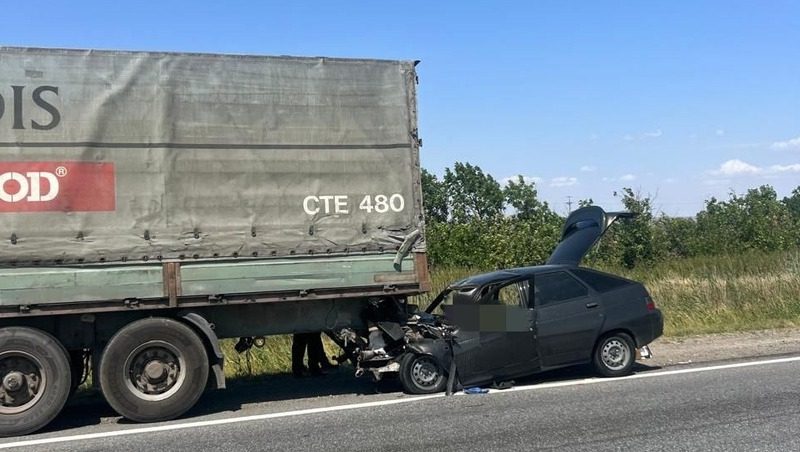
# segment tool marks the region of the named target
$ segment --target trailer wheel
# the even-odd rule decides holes
[[[65,349],[54,337],[44,331],[25,327],[7,327],[0,329],[0,436],[22,435],[33,432],[47,425],[62,409],[66,403],[71,385],[69,358]]]
[[[116,333],[108,343],[101,357],[99,375],[101,389],[106,399],[113,409],[126,418],[140,422],[152,422],[174,419],[193,407],[204,391],[208,379],[209,363],[203,343],[196,333],[187,326],[174,320],[163,318],[148,318],[131,323]]]

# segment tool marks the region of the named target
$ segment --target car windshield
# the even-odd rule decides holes
[[[472,297],[472,292],[476,289],[473,287],[468,287],[464,288],[448,288],[441,292],[431,303],[425,311],[428,313],[443,315],[442,306],[464,304],[473,304],[475,303]]]
[[[462,287],[449,287],[440,293],[430,304],[425,311],[434,314],[443,314],[442,306],[453,305],[496,305],[523,306],[527,303],[526,296],[528,289],[528,282],[524,280],[520,281],[511,280],[479,287],[470,286]]]

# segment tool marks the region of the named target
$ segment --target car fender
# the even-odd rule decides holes
[[[452,359],[452,353],[451,346],[443,339],[425,339],[419,340],[408,344],[407,349],[415,353],[431,356],[437,360],[445,371],[446,373],[450,366]]]

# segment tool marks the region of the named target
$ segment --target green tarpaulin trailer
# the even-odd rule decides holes
[[[24,434],[44,426],[59,412],[82,370],[85,351],[92,353],[96,379],[113,408],[132,420],[149,421],[176,417],[196,403],[209,371],[219,387],[225,387],[218,339],[363,326],[362,311],[370,298],[405,297],[428,290],[421,193],[415,91],[415,62],[406,61],[17,48],[0,48],[0,380],[0,435]]]

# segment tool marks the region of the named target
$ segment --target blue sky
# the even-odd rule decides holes
[[[574,199],[589,198],[612,209],[619,206],[612,194],[625,185],[655,197],[655,206],[669,214],[690,215],[702,208],[704,199],[769,183],[783,196],[800,182],[800,2],[713,1],[699,2],[479,2],[415,1],[393,2],[307,2],[167,1],[154,2],[54,2],[28,1],[6,6],[0,45],[212,52],[288,55],[420,59],[419,103],[423,166],[438,174],[456,161],[471,162],[500,179],[522,174],[537,182],[541,196],[562,213],[569,195]]]

